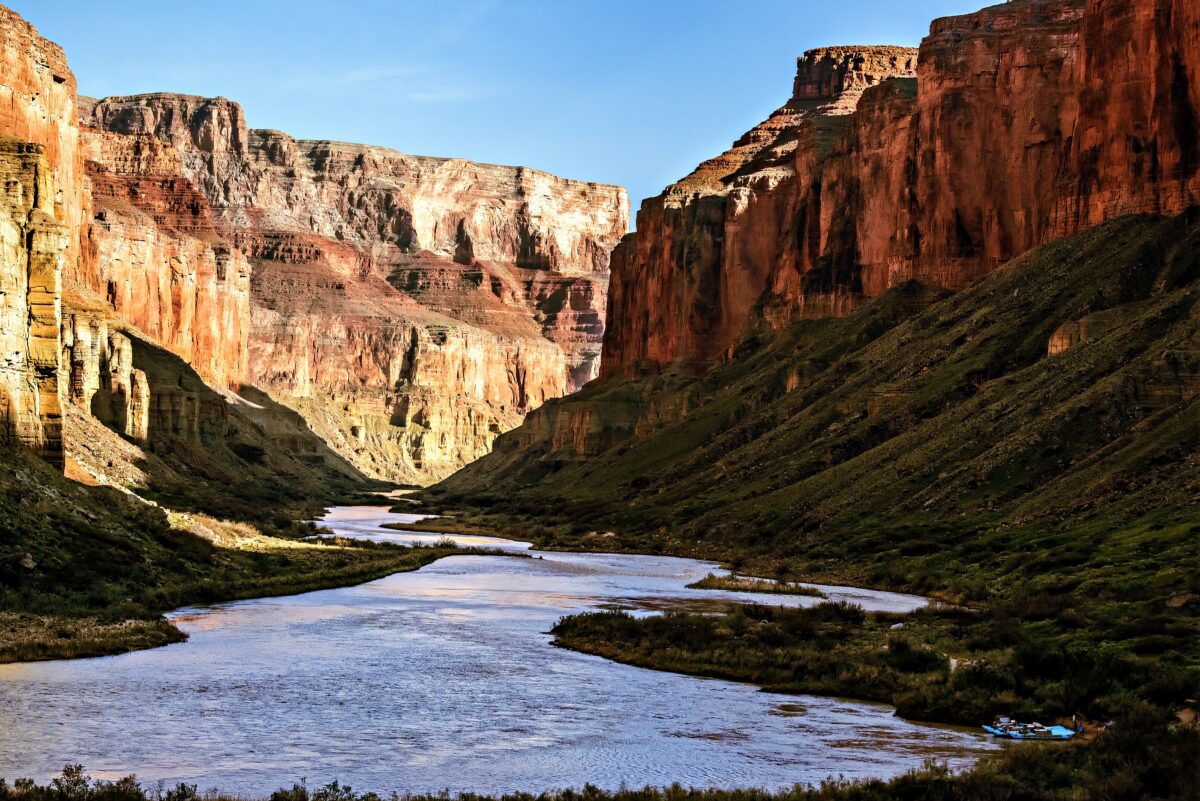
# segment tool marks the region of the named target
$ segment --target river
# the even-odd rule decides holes
[[[780,788],[834,777],[893,777],[934,758],[962,768],[996,745],[976,732],[905,722],[885,706],[838,699],[764,693],[752,686],[640,669],[554,647],[546,631],[564,614],[618,607],[640,613],[741,600],[804,605],[816,598],[691,590],[684,586],[719,568],[707,562],[652,556],[528,552],[536,558],[461,556],[359,586],[177,611],[171,617],[189,636],[188,642],[114,657],[0,666],[0,776],[47,780],[67,762],[81,762],[94,776],[112,778],[134,773],[145,783],[182,781],[246,795],[260,795],[304,778],[311,787],[336,778],[360,790],[414,792],[551,790],[591,783],[609,789],[670,784]],[[404,542],[439,538],[380,529],[381,522],[418,522],[419,516],[392,514],[384,507],[343,507],[331,510],[322,522],[344,536]],[[824,588],[829,598],[850,600],[869,609],[911,610],[924,603],[919,597],[846,588]],[[460,536],[459,542],[526,552],[529,543]]]

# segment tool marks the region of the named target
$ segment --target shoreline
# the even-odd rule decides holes
[[[799,576],[790,575],[783,579],[772,579],[765,574],[771,571],[755,568],[754,563],[736,565],[727,558],[686,548],[666,550],[627,545],[621,536],[613,532],[593,532],[580,538],[580,542],[573,546],[548,541],[532,531],[521,536],[533,544],[533,549],[549,553],[632,555],[689,559],[714,563],[740,577],[773,581],[781,581],[909,595],[922,598],[934,603],[965,608],[976,608],[960,599],[936,590],[922,591],[899,585],[873,585],[858,574],[845,571],[820,571]],[[528,521],[501,519],[494,522],[490,516],[454,524],[458,518],[441,513],[434,513],[427,520],[411,523],[385,523],[382,528],[400,532],[453,536],[473,536],[512,539],[511,529],[537,525]],[[388,511],[397,514],[424,514],[421,501],[414,500],[411,510],[393,506]],[[804,593],[771,593],[783,595]]]
[[[238,601],[285,597],[356,586],[397,574],[418,570],[445,558],[470,555],[509,556],[518,555],[484,549],[437,546],[412,547],[371,543],[358,546],[336,545],[340,552],[326,556],[341,556],[358,551],[363,564],[338,566],[315,565],[313,569],[287,579],[285,573],[248,578],[223,593],[201,583],[184,592],[181,602],[161,610],[156,617],[128,617],[106,621],[102,613],[81,615],[29,612],[2,612],[0,618],[0,665],[19,664],[113,656],[161,647],[187,641],[187,635],[173,624],[166,616],[185,609],[214,606]]]
[[[552,630],[552,646],[638,668],[689,676],[696,678],[722,680],[754,686],[761,690],[800,697],[809,696],[840,699],[862,703],[880,704],[892,710],[894,715],[912,723],[969,731],[978,731],[977,725],[948,719],[903,716],[892,699],[847,691],[827,691],[766,685],[733,672],[687,670],[646,660],[620,658],[614,643],[592,648],[565,640]],[[488,525],[486,519],[470,525],[455,525],[455,517],[437,514],[423,520],[411,523],[382,523],[381,528],[408,533],[450,536],[469,536],[512,539],[511,525]],[[771,595],[811,597],[823,604],[829,602],[822,588],[835,588],[904,594],[925,600],[929,610],[948,603],[936,597],[846,584],[832,584],[806,580],[804,584],[818,584],[818,587],[798,587],[796,592],[772,591],[704,585],[710,576],[688,585],[689,589],[722,591],[727,590],[751,593],[760,592],[765,595],[761,602],[769,605]],[[540,542],[537,536],[528,534],[534,549],[552,553],[632,555],[709,560],[695,555],[628,550],[604,550],[548,546]],[[421,500],[413,499],[411,510],[392,505],[388,510],[391,514],[423,514]],[[771,582],[767,578],[733,574],[732,578],[755,582]],[[591,612],[565,617],[561,622],[605,613]],[[901,619],[911,616],[912,612],[884,613]],[[722,568],[733,571],[728,562],[720,561]]]
[[[1106,735],[1099,743],[1085,742],[1071,744],[1029,745],[1015,749],[1005,748],[980,757],[972,766],[951,771],[943,766],[927,766],[891,780],[874,779],[852,784],[841,784],[828,789],[815,787],[773,792],[751,789],[714,789],[686,791],[689,798],[717,801],[800,801],[876,797],[855,795],[862,787],[882,791],[898,786],[945,787],[948,783],[959,784],[969,792],[973,776],[991,775],[997,771],[1007,776],[1036,764],[1039,771],[1048,771],[1052,765],[1086,765],[1073,768],[1081,773],[1091,769],[1088,754],[1101,752],[1114,737]],[[736,675],[719,675],[621,659],[612,654],[602,653],[565,644],[556,637],[550,644],[556,647],[635,667],[639,669],[734,682],[796,697],[813,696],[873,704],[889,708],[893,713],[911,723],[954,731],[977,732],[977,728],[947,721],[902,715],[895,704],[878,698],[843,692],[800,691],[784,687],[773,687]],[[671,788],[649,788],[641,791],[594,792],[591,797],[598,801],[677,801],[681,796]],[[385,546],[391,551],[399,551],[411,556],[415,550],[424,550],[429,558],[402,570],[393,570],[382,575],[415,570],[448,556],[482,554],[476,549],[415,549],[397,546]],[[538,798],[547,801],[574,801],[577,797],[559,790],[520,798]],[[193,796],[186,801],[232,801],[232,797],[213,791]],[[383,576],[377,576],[358,582],[351,581],[302,589],[300,593],[364,583]],[[282,593],[253,593],[212,602],[219,603],[262,597],[284,597]],[[486,551],[486,555],[526,556],[520,553]],[[908,613],[880,613],[894,618],[908,618]],[[365,793],[358,801],[381,801]],[[292,801],[310,801],[309,791],[302,797],[296,796]],[[417,795],[399,797],[413,799],[434,797]],[[953,798],[974,798],[974,796],[955,794]],[[484,796],[470,795],[477,801],[484,801]],[[494,529],[487,536],[499,536],[500,532]],[[433,533],[462,533],[458,532],[428,532]],[[563,552],[579,552],[557,549]]]

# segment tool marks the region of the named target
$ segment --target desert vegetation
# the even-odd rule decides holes
[[[710,573],[702,579],[686,586],[695,589],[703,589],[773,594],[794,595],[821,598],[825,597],[824,593],[815,587],[791,582],[783,582],[760,578],[734,575],[722,576]]]
[[[1108,646],[1061,642],[1047,630],[1042,634],[1002,611],[933,607],[907,615],[867,613],[855,606],[827,602],[808,609],[737,605],[723,615],[672,613],[639,619],[620,612],[592,613],[565,618],[552,629],[558,645],[640,666],[758,684],[771,691],[845,696],[893,704],[902,716],[917,720],[976,725],[1002,714],[1046,721],[1076,716],[1105,721],[1119,714],[1135,698],[1147,699],[1168,711],[1197,692],[1197,674]]]
[[[914,717],[980,722],[996,712],[1101,715],[1134,697],[1169,706],[1194,698],[1200,664],[1200,462],[1200,397],[1195,394],[1200,217],[1193,212],[1173,219],[1129,216],[1033,251],[960,293],[948,296],[916,284],[902,285],[844,318],[798,321],[783,333],[748,337],[734,358],[698,376],[673,371],[629,381],[598,381],[551,411],[654,407],[686,410],[612,439],[585,459],[541,446],[506,446],[421,496],[431,510],[449,513],[439,526],[521,532],[542,547],[684,555],[720,561],[739,574],[921,593],[968,609],[919,612],[899,631],[914,648],[956,658],[956,671],[907,674],[880,662],[884,683],[874,688],[865,667],[849,667],[840,674]],[[562,624],[560,643],[607,650],[615,658],[796,688],[832,685],[837,665],[817,662],[800,613],[749,626],[745,610],[720,619],[673,617],[637,622],[602,616]],[[842,657],[864,648],[881,660],[892,631],[869,615],[860,623],[824,621],[847,635]],[[1060,327],[1102,311],[1118,322],[1051,356],[1047,345]],[[677,642],[677,651],[654,646],[654,636]],[[761,642],[757,630],[779,636],[778,643]]]

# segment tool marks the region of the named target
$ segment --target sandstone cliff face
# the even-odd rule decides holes
[[[67,229],[55,219],[52,199],[55,193],[52,172],[43,147],[2,136],[0,140],[0,184],[5,189],[0,199],[0,400],[0,437],[29,446],[57,465],[62,461],[61,404],[59,380],[59,329],[62,262],[68,245]]]
[[[48,202],[54,217],[67,228],[69,239],[65,262],[69,264],[75,261],[81,252],[87,217],[87,202],[81,158],[79,151],[76,101],[77,85],[62,48],[40,36],[31,25],[11,10],[0,5],[0,133],[22,141],[36,143],[42,146],[48,167],[48,178],[52,191]]]
[[[64,421],[80,419],[72,408],[136,443],[146,444],[152,434],[199,428],[171,411],[181,386],[173,376],[163,377],[153,389],[145,371],[134,366],[134,347],[125,327],[142,328],[150,339],[193,361],[205,378],[220,385],[244,373],[249,317],[249,269],[245,259],[221,242],[212,225],[206,202],[180,174],[179,156],[152,138],[122,140],[93,132],[81,138],[77,118],[76,82],[61,51],[10,10],[0,7],[0,174],[6,191],[0,207],[0,332],[5,354],[0,376],[0,430],[78,476],[74,464],[66,464],[72,445],[64,441]]]
[[[1189,0],[1088,0],[1081,35],[1077,96],[1078,119],[1072,131],[1064,170],[1067,188],[1055,209],[1050,235],[1069,233],[1124,213],[1177,213],[1196,203],[1200,195],[1200,6]]]
[[[64,321],[64,348],[69,357],[69,399],[111,429],[140,444],[149,441],[150,386],[146,373],[133,367],[133,348],[131,338],[121,331],[111,330],[106,316],[74,310]]]
[[[102,257],[89,286],[102,295],[140,275],[129,297],[115,300],[144,331],[187,331],[198,338],[197,321],[239,316],[246,273],[252,273],[244,367],[240,367],[232,327],[221,320],[225,348],[196,342],[191,353],[163,332],[154,336],[217,381],[255,386],[295,408],[327,442],[369,474],[417,483],[440,477],[487,452],[497,434],[518,424],[526,411],[581,386],[598,374],[610,250],[626,229],[627,199],[620,188],[564,180],[538,171],[400,154],[386,149],[332,142],[300,142],[279,132],[248,130],[240,107],[229,101],[170,94],[89,101],[83,111],[100,219],[96,238]],[[137,265],[163,262],[163,253],[195,275],[188,284],[213,284],[214,292],[196,292],[195,312],[154,328],[179,280]],[[149,218],[167,244],[156,247],[152,237],[133,237],[145,253],[130,253],[128,229],[138,230],[139,213]]]
[[[87,256],[74,279],[106,300],[118,315],[153,340],[190,363],[202,377],[217,386],[231,386],[246,377],[250,314],[250,266],[244,255],[220,238],[214,226],[207,199],[183,176],[180,156],[173,148],[150,136],[121,136],[85,128],[82,141],[94,208]]]
[[[604,374],[623,375],[659,369],[674,361],[703,365],[727,353],[750,326],[778,327],[794,317],[840,315],[910,278],[957,291],[1033,247],[1128,213],[1178,213],[1200,199],[1200,7],[1184,0],[1016,0],[969,15],[935,21],[916,58],[884,49],[856,48],[816,52],[802,59],[792,101],[728,152],[642,207],[638,228],[615,252]],[[825,96],[833,107],[801,107]]]
[[[566,180],[528,168],[478,164],[458,159],[411,156],[382,148],[326,141],[299,141],[277,131],[248,130],[241,107],[223,98],[210,99],[168,94],[108,98],[89,105],[86,121],[101,129],[124,134],[153,134],[181,152],[185,171],[225,221],[244,228],[249,217],[259,217],[253,227],[277,231],[304,231],[340,241],[439,253],[463,263],[497,261],[577,276],[607,271],[610,239],[624,234],[626,200],[621,188]]]
[[[882,87],[865,94],[853,127],[824,173],[824,200],[831,214],[854,220],[853,231],[843,236],[830,225],[824,247],[834,266],[861,283],[861,292],[869,298],[910,277],[958,290],[1031,248],[1129,213],[1177,214],[1200,199],[1196,145],[1200,99],[1196,85],[1200,63],[1200,9],[1191,3],[1168,0],[1040,0],[1019,0],[971,14],[936,21],[921,47],[917,83],[911,99],[898,100],[899,89]]]
[[[369,474],[426,483],[485,453],[498,433],[518,424],[526,411],[582,385],[598,374],[610,250],[627,228],[628,204],[623,189],[560,179],[538,171],[411,156],[368,146],[298,141],[278,132],[248,130],[240,107],[226,100],[163,95],[97,101],[78,97],[63,52],[9,10],[0,8],[0,132],[16,138],[0,147],[6,193],[0,214],[0,310],[5,357],[0,374],[1,434],[38,448],[54,461],[63,461],[61,401],[77,434],[101,425],[127,438],[129,455],[183,442],[224,453],[232,436],[252,456],[262,447],[244,444],[269,431],[295,448],[271,458],[324,464],[352,479],[360,474],[313,438],[314,431]],[[105,472],[103,453],[80,441],[72,450],[76,473],[91,480]],[[282,409],[271,398],[282,398],[303,416]],[[156,346],[182,359],[172,363]]]
[[[0,204],[0,374],[0,438],[15,440],[33,448],[55,463],[62,464],[61,405],[59,361],[60,294],[63,266],[80,253],[80,223],[85,203],[80,170],[75,117],[75,81],[61,49],[40,37],[28,23],[6,8],[0,7],[0,177],[4,189]]]

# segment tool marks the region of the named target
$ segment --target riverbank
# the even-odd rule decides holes
[[[749,592],[767,594],[790,595],[825,598],[825,593],[815,587],[791,582],[780,582],[769,579],[738,575],[720,576],[710,573],[704,578],[690,585],[689,588]]]
[[[863,781],[898,776],[933,757],[959,771],[1000,747],[980,731],[917,724],[898,718],[890,706],[831,698],[763,693],[751,684],[702,680],[677,673],[639,669],[550,646],[549,630],[565,615],[613,607],[651,613],[674,609],[722,611],[727,604],[766,600],[737,592],[688,589],[716,567],[712,563],[674,558],[597,554],[536,553],[534,558],[456,558],[353,587],[178,611],[169,618],[190,636],[187,643],[111,659],[0,666],[0,724],[11,736],[0,739],[0,777],[20,771],[47,783],[67,760],[135,772],[146,782],[188,782],[224,788],[249,798],[269,795],[282,777],[307,776],[316,784],[336,778],[361,788],[496,794],[591,784],[609,791],[685,780],[705,786],[784,788],[838,774]],[[828,588],[831,597],[857,600],[870,609],[906,611],[922,604],[919,598]],[[370,509],[336,507],[321,522],[346,537],[369,536]],[[798,606],[814,603],[812,598],[772,596],[769,602]],[[403,519],[375,507],[376,522]]]
[[[916,648],[943,654],[959,668],[948,672],[945,681],[923,682],[918,691],[884,698],[870,680],[862,683],[874,693],[865,697],[891,702],[919,720],[980,723],[1002,713],[1046,720],[1078,714],[1109,720],[1132,698],[1175,710],[1200,692],[1200,624],[1195,612],[1199,594],[1168,595],[1144,582],[1130,585],[1131,574],[1162,575],[1164,582],[1176,582],[1190,563],[1190,552],[1175,565],[1147,552],[1126,549],[1048,576],[1037,571],[1047,566],[1018,552],[1004,554],[999,564],[990,564],[979,555],[1002,553],[995,537],[976,543],[965,533],[932,562],[925,547],[950,536],[943,528],[908,532],[914,554],[896,556],[889,570],[880,570],[848,548],[833,560],[829,547],[816,552],[794,549],[763,555],[732,541],[720,549],[707,540],[686,544],[649,532],[582,531],[552,515],[538,523],[523,512],[466,506],[449,509],[435,487],[403,511],[443,514],[442,519],[421,521],[417,526],[432,532],[468,531],[498,535],[517,532],[540,549],[662,554],[719,561],[736,573],[772,577],[779,581],[858,586],[919,594],[962,609],[929,610],[906,622],[906,636]],[[788,671],[792,665],[781,655],[778,671],[765,665],[777,652],[725,635],[682,654],[650,647],[649,630],[669,639],[688,638],[698,627],[706,632],[711,622],[675,615],[667,621],[640,621],[630,628],[608,620],[609,633],[576,626],[560,643],[646,666],[673,664],[699,675],[728,676],[727,667],[703,654],[708,647],[733,649],[735,663],[747,647],[762,673]],[[1191,528],[1150,526],[1121,533],[1122,541],[1183,542]],[[896,632],[878,629],[841,632],[846,641],[882,652]],[[785,636],[784,651],[808,647],[802,642]],[[844,540],[862,539],[863,531]],[[811,685],[811,677],[796,684]]]
[[[13,720],[43,730],[57,719],[72,719],[70,698],[55,698],[55,686],[81,687],[97,681],[109,699],[104,721],[121,732],[155,731],[157,762],[173,766],[165,776],[201,776],[182,772],[192,763],[171,751],[172,740],[160,722],[186,716],[197,698],[188,689],[202,693],[206,709],[226,709],[239,723],[226,719],[207,736],[223,750],[228,744],[221,733],[281,714],[320,714],[322,725],[295,718],[289,726],[255,730],[254,738],[270,768],[266,783],[238,794],[247,799],[274,786],[273,776],[314,775],[310,766],[301,772],[293,757],[294,744],[285,732],[324,732],[355,753],[370,753],[369,742],[419,742],[421,765],[429,761],[430,737],[440,738],[436,750],[448,749],[448,770],[461,779],[463,768],[454,745],[461,744],[462,733],[414,731],[396,741],[395,725],[406,716],[386,711],[372,682],[381,682],[395,706],[426,707],[420,693],[435,692],[434,698],[494,698],[502,689],[488,678],[498,665],[521,665],[525,670],[505,671],[504,693],[519,684],[528,688],[482,717],[473,713],[465,719],[490,721],[497,731],[477,732],[478,742],[497,742],[498,732],[533,731],[539,741],[550,732],[568,731],[582,713],[590,719],[617,695],[632,693],[607,719],[610,726],[620,719],[631,725],[646,698],[673,697],[683,710],[709,710],[699,718],[712,720],[696,727],[690,712],[675,711],[684,717],[661,725],[660,736],[647,751],[650,765],[660,764],[664,749],[684,749],[666,763],[675,767],[663,773],[626,773],[628,754],[618,761],[622,781],[631,774],[630,785],[686,777],[691,781],[712,781],[714,786],[761,786],[766,773],[758,768],[744,775],[726,769],[744,762],[749,742],[741,732],[754,731],[757,739],[769,727],[785,736],[757,743],[769,765],[788,754],[826,753],[818,773],[786,770],[787,780],[819,781],[826,775],[848,772],[867,783],[829,789],[843,795],[820,795],[783,792],[756,794],[762,798],[903,798],[927,790],[952,798],[976,798],[956,793],[985,783],[1012,789],[1014,780],[1006,758],[982,763],[962,779],[943,770],[927,771],[894,782],[872,781],[872,777],[896,775],[920,763],[918,743],[972,735],[903,723],[890,715],[890,710],[810,697],[794,702],[740,685],[686,687],[686,679],[655,671],[629,671],[605,660],[566,661],[553,656],[559,649],[532,646],[562,613],[599,606],[577,602],[588,593],[581,581],[624,605],[632,603],[639,609],[672,608],[656,602],[668,595],[721,597],[720,591],[684,589],[711,570],[711,564],[599,555],[546,554],[544,560],[470,560],[339,592],[205,610],[179,622],[196,636],[189,646],[146,654],[135,660],[72,667],[68,662],[49,667],[58,678],[46,683],[25,667],[15,675]],[[796,643],[810,642],[809,660],[821,648],[833,652],[826,662],[866,656],[862,678],[882,675],[881,670],[936,680],[947,667],[943,655],[892,650],[880,654],[870,651],[871,638],[886,631],[888,637],[921,639],[918,623],[927,612],[899,616],[825,604],[808,611],[761,606],[739,607],[722,616],[671,613],[646,620],[690,629],[692,639],[672,642],[672,632],[650,633],[647,644],[707,655],[692,645],[708,642],[734,659],[770,669],[806,658]],[[53,750],[91,762],[102,757],[121,765],[153,765],[82,733],[57,744]],[[1055,751],[1019,748],[1024,755],[1045,754],[1048,761],[1036,770],[1079,778],[1092,762],[1089,749],[1070,744]],[[356,769],[343,757],[328,756],[339,767],[315,775],[350,778],[356,786],[385,787],[397,775],[394,757],[385,771]],[[575,776],[561,782],[575,786],[591,780],[587,773],[561,773],[559,768],[524,775],[525,781],[500,786],[541,788],[561,786],[554,776]],[[701,758],[682,758],[692,742],[726,750],[736,762],[714,762],[709,751]],[[306,681],[278,695],[279,658]],[[224,678],[214,666],[228,664],[229,652],[258,655],[240,664],[235,675]],[[399,692],[395,670],[385,669],[401,658],[415,678]],[[538,617],[510,631],[511,613],[499,609],[521,610],[521,618],[545,605]],[[189,731],[177,744],[196,760],[199,732]],[[687,792],[649,790],[638,797],[652,800],[684,797]],[[896,772],[880,771],[879,760],[894,753],[901,766]],[[1143,709],[1141,715],[1170,735],[1158,711]],[[897,599],[880,599],[876,609],[913,609]],[[770,603],[806,606],[812,599],[776,597]],[[836,671],[820,669],[812,676],[850,683]],[[557,699],[546,691],[554,676],[567,694]],[[706,793],[712,799],[749,797],[753,792]],[[325,707],[329,686],[341,686],[334,708]],[[9,770],[36,762],[28,756],[8,760]],[[481,605],[476,592],[487,591],[500,607]],[[707,621],[716,627],[706,637],[696,636],[696,626]],[[858,629],[857,650],[838,641]],[[584,746],[580,764],[594,765],[596,756]],[[53,774],[55,761],[35,773],[43,781]],[[365,657],[348,662],[337,656],[353,649]],[[821,588],[834,597],[847,598],[847,588]],[[594,792],[595,799],[623,798],[620,792]],[[233,774],[222,772],[211,777],[214,784],[225,784]],[[456,622],[451,626],[431,625],[430,615]],[[685,670],[703,675],[695,666],[673,665],[675,675]],[[513,756],[502,752],[496,765],[514,765]],[[426,776],[416,787],[446,786]],[[471,689],[481,681],[490,686],[483,697]],[[863,747],[872,753],[866,773],[861,761]],[[438,686],[431,689],[423,678],[438,673]],[[146,698],[161,707],[147,718]],[[564,704],[572,710],[565,719],[553,712]],[[730,674],[742,681],[762,680],[762,676]],[[579,733],[585,746],[594,722]],[[346,801],[345,795],[318,797],[323,801]],[[447,663],[447,645],[461,650]],[[612,642],[628,642],[631,636],[618,632]],[[608,679],[586,680],[590,676],[601,670]],[[487,788],[473,780],[456,786]],[[1177,740],[1167,739],[1162,747],[1175,749]],[[225,532],[225,536],[245,536],[241,529]],[[756,701],[769,696],[769,711]],[[819,688],[791,686],[788,692]],[[753,723],[742,719],[754,708]],[[638,626],[631,618],[611,617]],[[627,671],[615,682],[613,672]],[[834,683],[829,694],[841,696]],[[610,777],[603,786],[618,787]],[[962,617],[976,613],[952,610]],[[492,776],[492,766],[479,775]],[[710,776],[713,763],[721,769]]]
[[[198,514],[169,513],[146,517],[141,540],[127,543],[111,537],[74,553],[78,560],[70,568],[59,561],[61,549],[42,548],[21,561],[29,567],[0,596],[0,663],[95,657],[152,648],[183,641],[187,637],[162,616],[180,607],[273,596],[282,596],[353,585],[420,568],[448,556],[484,552],[443,543],[411,548],[332,537],[303,540],[267,535],[251,524],[221,520]],[[136,548],[138,559],[133,566],[110,565]],[[316,527],[299,527],[294,534],[320,534]]]

